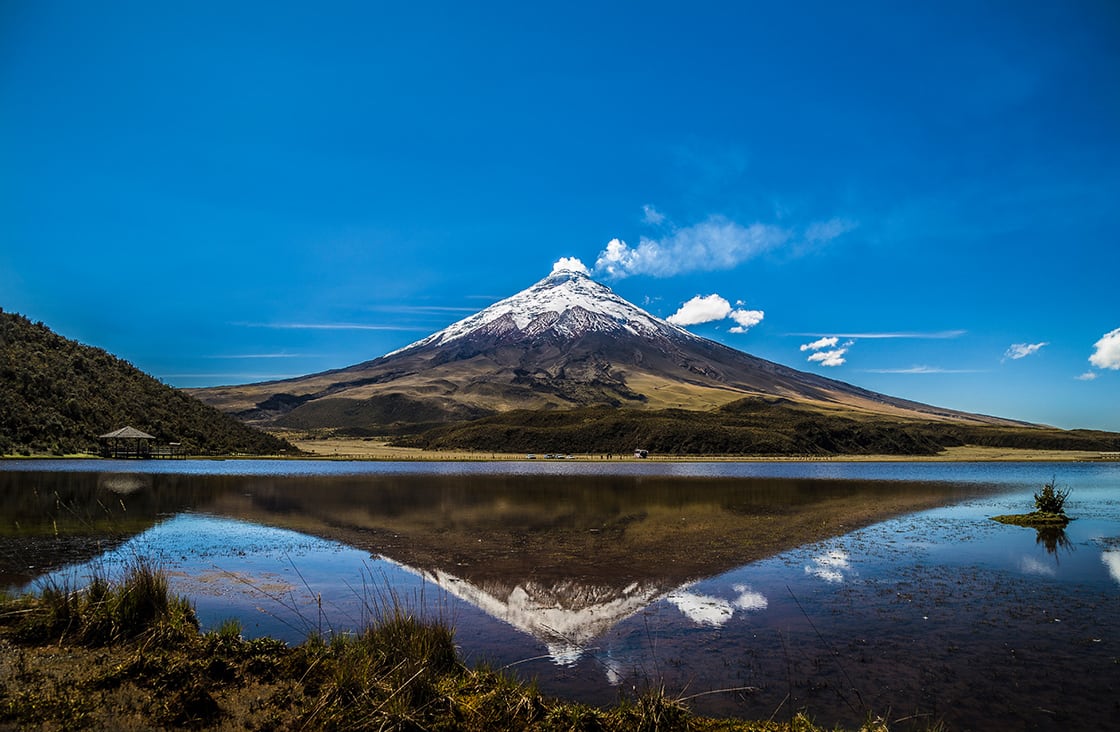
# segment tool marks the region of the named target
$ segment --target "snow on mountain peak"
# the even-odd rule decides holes
[[[507,335],[535,336],[550,330],[566,337],[577,337],[590,332],[626,331],[639,337],[676,336],[696,337],[683,329],[654,316],[620,297],[607,287],[593,280],[584,266],[576,258],[563,258],[555,264],[550,274],[527,289],[494,304],[427,337],[386,355],[390,356],[419,347],[443,345],[480,331],[492,333],[499,331]]]

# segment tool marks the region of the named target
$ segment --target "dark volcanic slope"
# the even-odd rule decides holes
[[[640,309],[580,272],[558,271],[530,287],[404,349],[351,367],[284,381],[194,390],[200,399],[251,422],[299,428],[328,427],[385,427],[397,424],[428,424],[479,417],[516,409],[548,409],[599,406],[709,410],[748,396],[777,397],[812,406],[881,415],[987,424],[1013,424],[1006,420],[947,410],[891,397],[761,359],[694,335]]]

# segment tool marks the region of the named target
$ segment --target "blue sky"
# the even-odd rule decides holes
[[[576,257],[621,296],[716,340],[762,357],[897,396],[944,406],[1061,426],[1120,430],[1120,5],[1114,2],[746,3],[101,3],[10,0],[0,5],[0,304],[83,342],[105,348],[177,387],[249,382],[346,366],[397,349],[546,276],[560,257]]]

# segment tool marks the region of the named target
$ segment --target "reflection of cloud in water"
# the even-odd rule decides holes
[[[763,610],[768,606],[768,600],[761,594],[753,591],[743,585],[735,585],[732,589],[740,595],[730,602],[721,598],[689,592],[686,586],[669,594],[665,599],[675,606],[692,621],[700,625],[722,626],[732,618],[736,608],[745,611]]]
[[[839,549],[832,549],[825,553],[814,557],[811,564],[805,567],[806,573],[832,583],[839,583],[844,581],[846,572],[851,569],[850,558],[847,552]]]
[[[622,673],[622,664],[618,661],[608,656],[606,659],[599,659],[604,669],[607,681],[612,686],[618,686],[621,682],[623,678]]]
[[[736,607],[743,610],[748,611],[762,610],[767,608],[768,602],[765,596],[760,593],[752,591],[747,587],[743,585],[736,585],[732,588],[740,595],[732,602]]]
[[[150,489],[152,485],[152,476],[141,474],[131,474],[103,473],[98,475],[98,488],[116,493],[123,496],[131,494],[138,491]]]
[[[1027,556],[1022,558],[1020,562],[1020,570],[1027,574],[1031,574],[1047,576],[1056,576],[1056,571],[1055,567],[1047,565],[1032,557]]]
[[[1103,552],[1101,557],[1102,561],[1106,566],[1112,579],[1120,584],[1120,550],[1108,550]]]
[[[666,599],[675,606],[692,621],[704,625],[722,626],[733,616],[734,610],[730,603],[720,598],[695,594],[681,589],[668,595]]]

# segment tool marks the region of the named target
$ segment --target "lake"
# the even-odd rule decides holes
[[[465,659],[509,668],[550,694],[608,705],[635,690],[662,684],[700,713],[780,720],[805,709],[818,723],[856,725],[871,711],[901,730],[943,720],[952,729],[1100,729],[1120,716],[1120,463],[726,463],[616,462],[404,463],[307,461],[178,461],[162,463],[64,460],[0,462],[0,586],[21,591],[54,579],[113,573],[140,556],[166,569],[174,591],[190,597],[205,628],[237,617],[247,636],[270,635],[298,643],[310,633],[352,633],[388,604],[400,603],[451,624]],[[1045,534],[988,520],[991,515],[1029,511],[1033,492],[1052,478],[1072,491],[1066,510],[1076,518],[1064,532]]]

